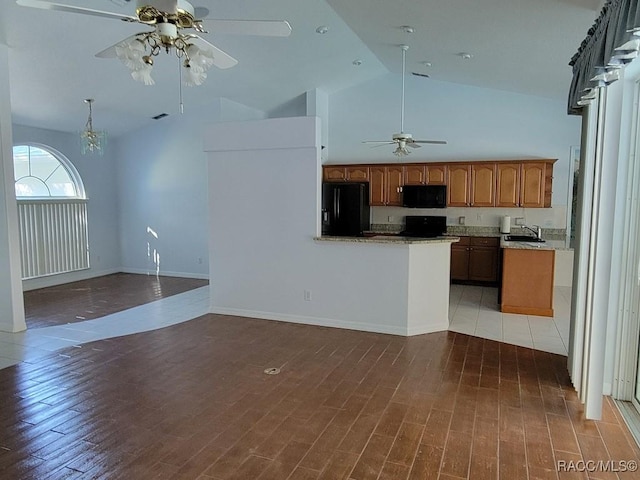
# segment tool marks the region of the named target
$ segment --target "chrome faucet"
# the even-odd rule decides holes
[[[536,238],[541,239],[542,232],[542,228],[541,227],[537,225],[534,225],[532,226],[536,228],[529,227],[525,225],[521,225],[521,228],[524,229],[528,230],[535,234]]]

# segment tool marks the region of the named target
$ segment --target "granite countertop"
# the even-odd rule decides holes
[[[458,242],[460,238],[452,236],[446,236],[430,238],[425,238],[407,237],[395,235],[374,235],[376,236],[357,237],[331,236],[314,237],[315,241],[338,242],[363,243],[392,244],[417,244],[450,243]]]
[[[506,241],[502,235],[500,245],[501,248],[518,249],[543,250],[573,250],[570,248],[566,247],[566,242],[563,240],[545,240],[545,242],[535,242],[513,241]]]

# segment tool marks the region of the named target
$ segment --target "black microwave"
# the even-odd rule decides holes
[[[402,192],[403,206],[411,208],[445,208],[447,199],[445,185],[407,185],[402,187]]]

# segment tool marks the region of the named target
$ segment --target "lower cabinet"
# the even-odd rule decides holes
[[[461,237],[460,242],[452,244],[451,249],[451,264],[450,268],[451,276],[451,281],[464,283],[497,284],[499,277],[499,238],[495,237]]]

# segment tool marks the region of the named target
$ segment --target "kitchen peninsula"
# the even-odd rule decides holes
[[[447,330],[449,326],[449,288],[451,243],[459,241],[458,237],[417,238],[409,237],[380,235],[369,237],[346,237],[322,236],[314,239],[318,248],[329,251],[332,256],[344,257],[352,281],[344,285],[344,295],[353,297],[353,301],[368,304],[383,302],[389,314],[385,319],[385,324],[378,330],[408,336]],[[382,282],[385,287],[372,289],[364,287],[370,285],[369,278],[377,278],[377,282]]]
[[[502,277],[500,297],[500,308],[502,312],[542,316],[553,316],[554,271],[555,259],[555,251],[560,248],[564,248],[564,242],[549,240],[539,243],[516,241],[506,241],[502,238],[501,242],[502,252]]]

